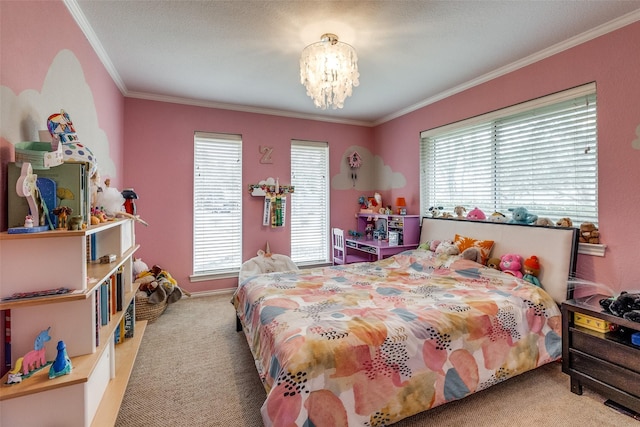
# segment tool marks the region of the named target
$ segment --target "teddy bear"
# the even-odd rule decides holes
[[[530,214],[525,207],[517,207],[515,208],[509,208],[509,211],[512,212],[512,218],[508,220],[508,223],[517,224],[532,224],[538,219],[538,215]]]
[[[580,224],[579,242],[582,243],[599,244],[599,231],[595,224],[588,222]]]
[[[556,226],[559,227],[573,227],[573,224],[571,219],[567,217],[562,217],[564,218],[560,218],[556,223]]]
[[[519,255],[510,253],[503,255],[500,259],[500,264],[499,264],[501,271],[519,278],[522,278],[523,276],[522,272],[520,271],[522,267],[522,257]]]
[[[475,208],[469,211],[466,217],[467,220],[485,220],[486,216],[483,211],[476,207]]]
[[[614,315],[635,322],[640,322],[640,292],[629,293],[623,290],[618,297],[601,299],[599,303],[601,307]]]
[[[486,266],[492,269],[494,269],[500,271],[500,262],[501,262],[500,258],[494,257],[488,259]]]
[[[539,260],[537,256],[533,255],[525,260],[523,264],[523,268],[524,272],[523,279],[529,282],[538,287],[542,287],[542,286],[537,276],[539,275],[540,271],[540,265]]]

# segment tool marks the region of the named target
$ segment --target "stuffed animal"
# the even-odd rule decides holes
[[[538,219],[538,215],[530,214],[525,207],[517,207],[515,208],[509,208],[509,211],[512,212],[512,218],[507,223],[520,224],[532,224]]]
[[[555,223],[550,219],[546,217],[539,217],[534,223],[534,225],[539,226],[547,226],[554,227],[555,225]]]
[[[496,211],[497,212],[493,212],[488,218],[488,221],[492,222],[503,223],[507,222],[507,219],[505,215],[500,212]]]
[[[556,226],[559,227],[573,227],[573,224],[571,219],[567,217],[563,217],[556,221]]]
[[[500,271],[500,262],[501,262],[500,258],[492,257],[494,258],[489,258],[486,265],[487,265],[487,267]]]
[[[466,249],[461,253],[461,257],[464,259],[470,260],[475,262],[478,263],[482,264],[482,254],[480,250],[476,247],[470,247]]]
[[[476,207],[467,213],[466,219],[471,220],[485,220],[486,216],[483,211]]]
[[[526,259],[523,264],[523,268],[524,272],[523,279],[529,282],[538,287],[542,287],[540,282],[537,276],[539,275],[540,271],[540,265],[538,257],[534,255]]]
[[[515,254],[504,254],[500,259],[500,264],[499,264],[501,271],[519,278],[523,277],[521,270],[522,264],[522,256]]]
[[[419,249],[429,250],[430,251],[435,252],[435,251],[440,243],[440,240],[433,240],[431,241],[427,241],[421,244],[420,243]]]
[[[437,247],[435,251],[436,254],[457,255],[460,253],[458,248],[453,242],[449,241],[442,241]]]
[[[442,211],[443,207],[441,206],[435,207],[437,206],[433,206],[429,208],[429,212],[430,212],[433,218],[435,218],[439,216],[441,211]]]
[[[458,219],[465,219],[464,212],[466,212],[466,208],[460,205],[454,207],[455,218]]]
[[[580,224],[580,229],[579,242],[584,243],[599,244],[599,231],[597,227],[592,223],[589,222]]]
[[[602,308],[619,317],[636,322],[640,322],[640,292],[629,293],[623,290],[618,297],[602,299],[599,302]]]

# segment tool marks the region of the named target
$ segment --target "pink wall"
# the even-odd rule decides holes
[[[114,161],[116,170],[122,171],[124,98],[80,29],[62,2],[54,1],[1,1],[0,6],[0,43],[1,60],[0,85],[9,88],[16,97],[26,91],[41,91],[54,57],[63,49],[71,50],[80,63],[87,83],[93,95],[92,104],[80,107],[96,110],[99,127],[106,133],[109,145],[110,157]],[[10,141],[0,138],[0,229],[7,230],[7,214],[6,210],[7,188],[5,181],[7,170],[7,162],[15,160],[13,144],[21,141]],[[20,123],[8,123],[6,118],[2,118],[2,127],[17,126],[23,128],[34,126],[40,129],[46,129],[46,122],[31,124],[30,109],[39,110],[39,105],[20,105],[23,110]],[[54,113],[68,105],[68,100],[60,99],[49,113]],[[114,185],[120,185],[120,176],[112,177]],[[67,81],[60,81],[60,85],[69,85]],[[68,91],[72,94],[73,88],[69,86]],[[91,142],[83,141],[89,146]],[[18,108],[12,104],[11,108]],[[8,102],[5,98],[2,103]]]
[[[385,165],[405,173],[406,187],[383,192],[386,201],[402,195],[407,198],[410,213],[419,210],[419,135],[420,131],[592,81],[597,81],[599,110],[599,185],[600,228],[607,251],[605,257],[580,256],[579,271],[582,277],[604,282],[616,289],[638,288],[637,279],[640,275],[635,244],[640,234],[632,219],[640,207],[640,152],[631,148],[639,118],[640,80],[637,76],[640,64],[637,48],[640,44],[640,23],[634,24],[374,128],[370,128],[123,98],[62,2],[4,2],[0,3],[0,47],[2,54],[0,84],[11,89],[16,95],[26,90],[40,90],[53,57],[60,49],[69,49],[78,58],[92,92],[100,126],[108,135],[110,154],[118,171],[112,182],[117,188],[134,187],[139,196],[138,212],[152,225],[138,228],[139,254],[146,262],[159,264],[171,272],[181,285],[192,291],[232,288],[236,280],[229,279],[189,284],[191,269],[193,130],[243,134],[243,185],[259,181],[269,176],[280,177],[283,183],[290,177],[289,148],[291,139],[329,141],[332,177],[337,174],[346,149],[353,145],[365,147],[384,159]],[[290,229],[274,230],[260,226],[261,202],[247,194],[243,200],[244,256],[251,257],[268,240],[274,252],[288,253]],[[331,194],[331,224],[345,228],[353,228],[359,190],[339,190]],[[0,140],[1,167],[0,228],[6,230],[6,163],[12,159],[14,141]],[[274,164],[259,164],[258,145],[274,146]],[[23,124],[2,122],[3,126],[19,126]],[[45,29],[55,28],[55,38]]]
[[[640,56],[637,51],[640,44],[640,21],[628,26],[481,85],[465,91],[379,126],[375,130],[375,148],[386,162],[397,168],[399,164],[406,164],[407,175],[411,177],[403,194],[415,194],[411,208],[418,209],[419,166],[415,160],[419,155],[419,132],[590,82],[595,81],[597,85],[598,107],[598,185],[599,227],[603,243],[607,245],[606,257],[579,255],[578,274],[582,278],[605,284],[615,290],[640,289],[637,241],[640,240],[640,228],[634,225],[640,206],[640,151],[632,148],[631,142],[636,138],[636,129],[640,124]]]
[[[241,134],[243,143],[243,188],[270,177],[279,178],[282,184],[290,184],[290,145],[292,139],[329,142],[331,175],[338,173],[346,149],[352,145],[371,146],[372,132],[370,128],[223,110],[135,99],[126,99],[125,137],[126,141],[124,186],[134,188],[139,197],[136,203],[138,213],[149,223],[149,227],[137,227],[137,237],[141,245],[139,254],[146,263],[158,264],[169,271],[183,287],[191,291],[199,291],[235,287],[237,279],[224,279],[190,283],[188,278],[192,271],[193,165],[193,131],[202,131]],[[262,226],[263,199],[250,196],[247,190],[243,198],[243,259],[250,259],[268,240],[272,252],[290,254],[290,228],[274,229]],[[354,213],[357,209],[357,199],[361,193],[352,189],[331,192],[331,225],[355,229]],[[272,164],[260,164],[259,145],[274,147]]]

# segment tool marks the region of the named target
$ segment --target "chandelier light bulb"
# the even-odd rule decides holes
[[[315,106],[324,110],[330,106],[334,109],[343,108],[345,99],[352,95],[353,87],[359,86],[359,74],[357,64],[357,54],[353,47],[345,43],[338,41],[338,36],[328,33],[321,36],[321,40],[308,46],[303,49],[300,61],[300,72],[301,82],[305,87],[308,96],[312,98]]]

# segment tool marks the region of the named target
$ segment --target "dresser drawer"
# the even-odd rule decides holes
[[[591,377],[637,397],[640,397],[640,373],[634,372],[619,366],[608,363],[601,360],[579,352],[572,350],[570,352],[570,362],[571,370],[585,374]]]
[[[638,349],[610,340],[602,338],[605,335],[594,336],[586,332],[576,330],[572,330],[571,335],[571,347],[617,365],[623,366],[629,370],[640,373],[640,359]]]

